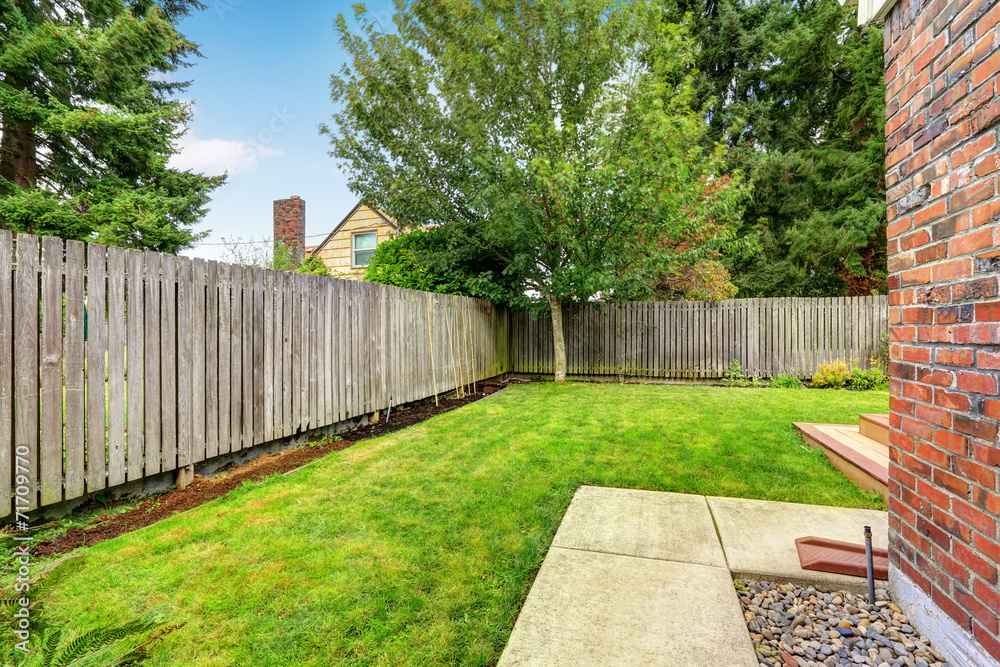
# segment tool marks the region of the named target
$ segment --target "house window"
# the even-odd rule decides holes
[[[356,268],[368,266],[375,251],[377,243],[377,231],[356,233],[352,235],[352,266]]]

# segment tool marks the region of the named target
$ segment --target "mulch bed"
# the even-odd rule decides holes
[[[225,495],[248,481],[256,481],[301,467],[332,452],[343,450],[361,441],[382,436],[408,427],[476,401],[505,388],[507,384],[488,385],[478,385],[476,393],[459,398],[440,396],[438,406],[433,398],[419,401],[391,411],[388,423],[383,419],[374,425],[366,425],[338,434],[341,439],[319,445],[298,447],[276,454],[265,454],[245,464],[230,466],[211,478],[195,475],[193,483],[181,491],[172,491],[151,497],[135,508],[109,518],[105,515],[99,519],[98,525],[88,528],[72,528],[56,539],[37,542],[31,550],[35,557],[56,555],[101,542],[155,523],[174,514],[195,508],[211,500]],[[80,510],[93,510],[97,502],[92,500]]]

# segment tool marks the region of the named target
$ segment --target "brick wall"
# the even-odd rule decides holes
[[[892,563],[991,655],[1000,657],[1000,590],[998,586],[1000,495],[998,489],[1000,406],[1000,289],[1000,200],[998,196],[1000,81],[1000,4],[997,0],[961,1],[902,0],[891,10],[885,25],[887,171],[892,395],[891,399],[890,536]]]
[[[283,200],[275,200],[273,206],[273,236],[276,246],[278,242],[283,242],[285,246],[294,250],[294,255],[300,261],[304,257],[305,241],[305,201],[296,195]]]

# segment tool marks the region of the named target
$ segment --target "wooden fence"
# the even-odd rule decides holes
[[[563,309],[569,375],[609,375],[697,380],[722,378],[733,359],[738,360],[746,374],[763,377],[784,374],[810,378],[821,362],[840,359],[867,367],[888,328],[888,302],[885,296],[857,298],[790,298],[734,300],[719,303],[697,302],[643,302],[595,307],[571,306]],[[547,317],[534,318],[526,312],[512,315],[511,370],[516,373],[549,374],[554,372],[551,320]]]
[[[508,312],[477,300],[124,249],[0,232],[0,480],[0,517],[9,514],[13,501],[21,511],[59,502],[386,408],[447,391],[508,370]]]

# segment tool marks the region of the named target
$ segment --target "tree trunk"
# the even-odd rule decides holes
[[[566,351],[561,301],[556,297],[552,295],[544,295],[550,307],[553,327],[554,352],[555,370],[555,382],[563,385],[566,381],[566,370],[567,366]]]
[[[15,122],[11,128],[5,127],[0,145],[0,176],[22,188],[34,188],[37,181],[37,149],[33,126],[28,122]],[[0,183],[0,194],[9,194],[9,188]]]

